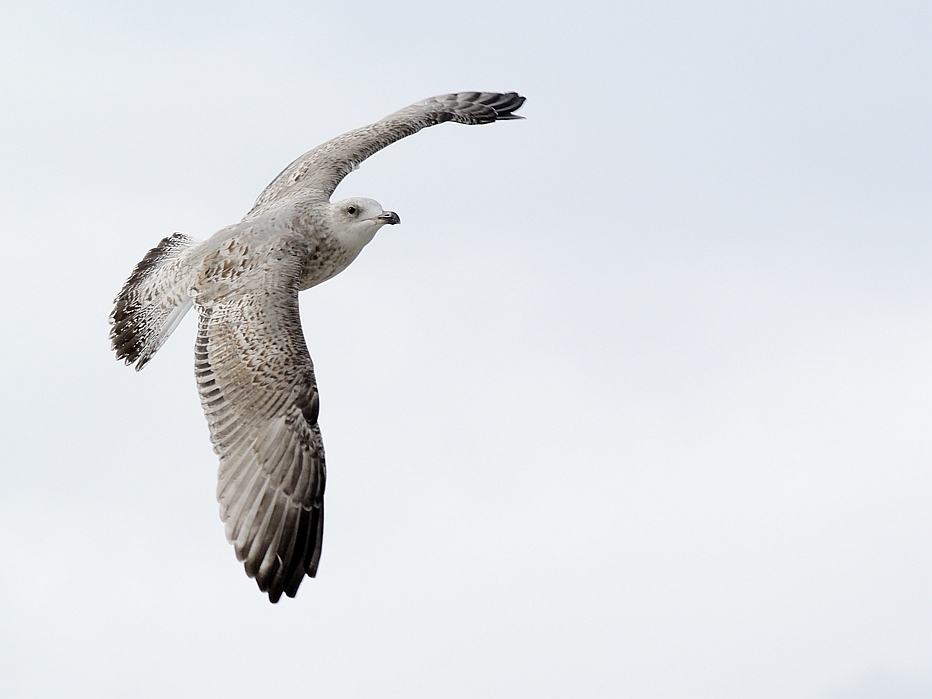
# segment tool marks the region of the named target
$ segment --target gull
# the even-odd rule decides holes
[[[399,216],[372,199],[357,197],[331,203],[329,199],[340,182],[367,158],[387,146],[422,129],[448,121],[471,125],[523,118],[515,114],[526,99],[516,93],[462,92],[429,98],[319,145],[292,162],[267,186],[243,220],[225,228],[201,243],[179,232],[165,238],[138,263],[115,300],[110,319],[110,339],[117,358],[141,371],[192,307],[198,308],[198,327],[195,346],[195,376],[214,451],[219,457],[217,500],[226,535],[246,573],[275,604],[283,594],[293,598],[305,576],[316,576],[322,545],[326,471],[324,449],[318,424],[319,400],[313,366],[300,323],[298,293],[326,281],[347,268],[382,226],[400,224]]]

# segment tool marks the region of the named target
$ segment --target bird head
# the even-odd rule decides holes
[[[383,210],[382,206],[375,200],[359,197],[354,197],[331,204],[332,232],[347,246],[360,249],[371,241],[379,229],[385,225],[400,224],[400,218],[395,212]]]

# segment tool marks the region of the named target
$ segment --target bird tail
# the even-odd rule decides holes
[[[135,364],[136,371],[141,370],[172,333],[193,303],[187,289],[190,270],[186,262],[186,255],[197,242],[179,232],[165,238],[140,261],[116,298],[110,317],[110,339],[118,360],[124,360],[127,365]]]

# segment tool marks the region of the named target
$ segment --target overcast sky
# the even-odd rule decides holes
[[[3,210],[0,304],[0,695],[7,697],[523,697],[927,699],[932,695],[932,9],[928,2],[381,3],[39,2],[0,2],[0,206]],[[112,299],[144,252],[175,230],[201,239],[242,217],[265,185],[292,159],[320,142],[426,97],[457,90],[520,91],[526,121],[431,128],[374,156],[340,186],[336,196],[367,195],[400,214],[404,225],[385,228],[346,273],[301,296],[303,325],[321,389],[320,421],[328,456],[327,523],[319,576],[276,606],[246,577],[224,537],[214,496],[217,467],[193,381],[193,315],[140,374],[114,361],[106,333]]]

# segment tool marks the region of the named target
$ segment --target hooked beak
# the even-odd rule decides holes
[[[401,223],[401,220],[397,213],[390,211],[384,211],[375,218],[385,224],[389,224],[393,225]]]

